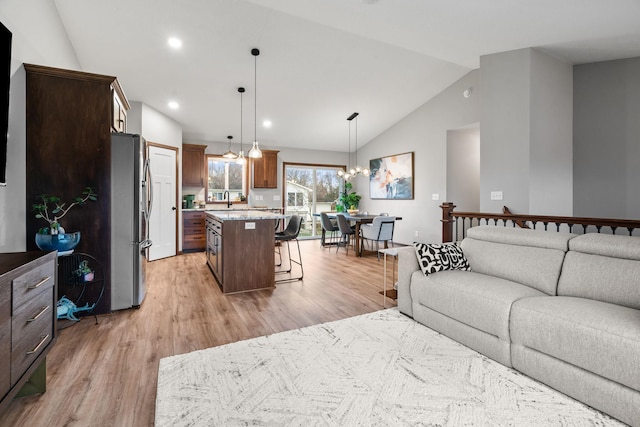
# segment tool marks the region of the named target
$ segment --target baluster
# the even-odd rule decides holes
[[[587,229],[588,225],[582,224],[581,224],[583,228],[583,234],[587,234]]]
[[[560,229],[561,223],[555,223],[556,225],[557,232],[560,232]]]
[[[547,231],[548,229],[548,222],[543,222],[544,226],[544,230]]]
[[[629,236],[633,236],[632,235],[634,228],[632,227],[627,227],[629,234]]]
[[[466,236],[466,218],[462,218],[462,238],[464,239]]]
[[[494,218],[494,225],[497,226],[498,220],[497,218]]]
[[[597,231],[597,233],[600,233],[601,231],[602,226],[598,225],[596,225]]]
[[[536,227],[537,221],[533,220],[531,221],[532,225],[532,227],[535,231]]]
[[[501,220],[503,221],[503,227],[506,227],[507,225],[507,220],[505,219]]]
[[[569,228],[569,232],[572,233],[573,224],[568,224]]]
[[[613,236],[614,235],[616,234],[616,229],[619,227],[615,226],[611,226]]]

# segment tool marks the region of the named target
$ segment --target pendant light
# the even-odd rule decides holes
[[[246,164],[246,159],[244,155],[243,148],[243,94],[246,90],[242,87],[238,87],[238,91],[240,94],[240,151],[236,160],[236,164]]]
[[[238,157],[237,154],[231,151],[231,141],[233,138],[233,136],[227,136],[229,142],[228,145],[228,151],[223,154],[222,156],[225,158],[230,159],[234,159]]]
[[[248,156],[252,158],[262,158],[262,153],[259,147],[259,144],[257,140],[257,57],[260,53],[259,49],[253,48],[250,53],[254,56],[254,141],[252,147],[248,153]]]
[[[357,137],[357,119],[358,113],[354,113],[348,120],[351,122],[352,119],[355,118],[355,166],[355,175],[361,174],[366,177],[367,176],[369,176],[370,172],[371,171],[367,168],[363,168],[358,164],[358,160],[357,158],[358,154]]]
[[[351,136],[351,123],[353,119],[356,119],[355,130],[355,140],[356,144],[355,157],[355,166],[349,166],[346,172],[341,170],[338,171],[337,175],[347,180],[348,180],[360,174],[364,176],[369,176],[370,172],[369,168],[363,168],[358,165],[357,158],[357,118],[359,113],[355,112],[347,118],[349,125],[349,139],[348,137],[349,144],[348,149],[349,157],[348,164],[351,164],[350,140]]]

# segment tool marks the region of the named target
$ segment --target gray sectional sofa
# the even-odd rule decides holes
[[[469,228],[466,239],[459,243],[472,271],[449,270],[423,275],[413,246],[400,248],[398,270],[398,307],[401,312],[439,332],[505,365],[513,368],[570,396],[633,426],[640,426],[640,238],[599,234],[579,235],[488,226]]]

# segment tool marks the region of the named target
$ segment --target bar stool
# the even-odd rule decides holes
[[[287,273],[291,273],[292,269],[292,264],[298,264],[301,269],[301,273],[299,277],[292,277],[275,280],[276,283],[297,280],[302,280],[304,275],[301,253],[298,238],[299,233],[304,219],[301,216],[293,215],[284,231],[275,233],[275,238],[276,242],[286,242],[288,253],[289,265],[287,270],[279,270],[275,272],[276,274]],[[291,241],[295,241],[297,245],[298,255],[298,260],[292,260],[289,243]],[[280,265],[282,264],[282,259]]]

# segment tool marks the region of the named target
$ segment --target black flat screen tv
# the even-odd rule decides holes
[[[6,185],[7,154],[8,134],[9,101],[10,93],[9,95],[10,86],[12,34],[0,21],[0,185]]]

